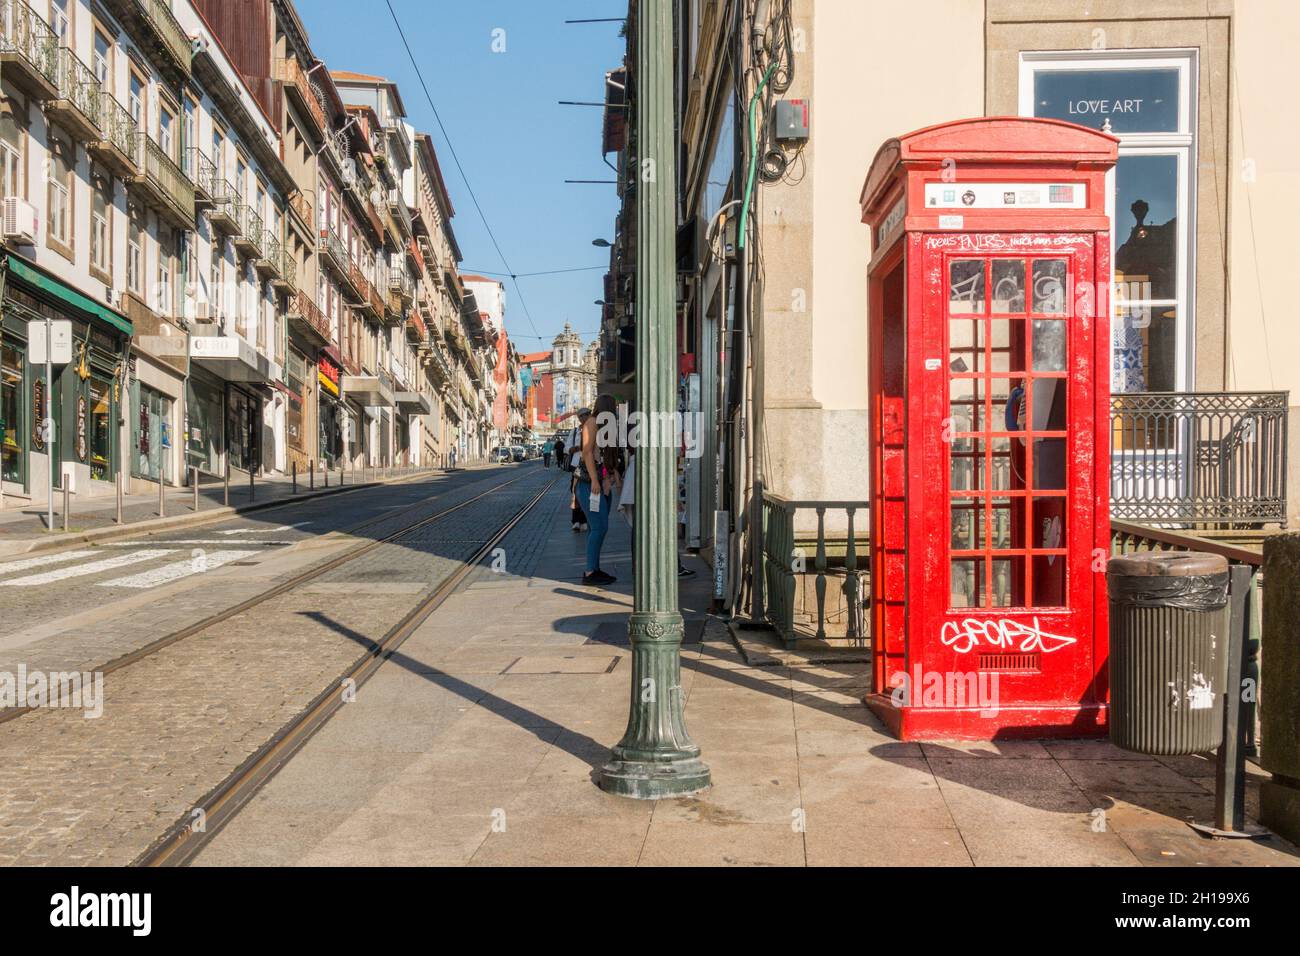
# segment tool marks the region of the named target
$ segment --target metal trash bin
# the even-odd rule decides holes
[[[1111,558],[1106,569],[1110,612],[1110,738],[1119,748],[1149,755],[1188,755],[1217,749],[1223,738],[1223,697],[1227,676],[1229,638],[1228,563],[1222,556],[1198,552],[1167,552],[1129,555]]]

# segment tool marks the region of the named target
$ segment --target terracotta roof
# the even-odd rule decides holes
[[[336,79],[378,83],[388,83],[389,81],[384,77],[343,70],[330,70],[330,74]]]
[[[553,354],[552,350],[542,352],[528,353],[520,356],[520,364],[531,364],[549,361]]]
[[[475,274],[462,274],[462,279],[465,281],[471,281],[496,284],[497,285],[503,285],[499,280],[490,278]]]

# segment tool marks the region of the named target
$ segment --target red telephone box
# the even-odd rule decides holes
[[[1055,119],[981,118],[929,127],[884,143],[874,159],[861,196],[862,218],[873,230],[869,307],[874,678],[867,702],[902,739],[1088,736],[1107,732],[1107,611],[1104,568],[1109,551],[1109,223],[1106,213],[1106,173],[1117,161],[1117,138]]]

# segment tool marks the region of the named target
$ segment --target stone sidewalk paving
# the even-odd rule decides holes
[[[1204,758],[1152,759],[1119,751],[1105,742],[916,744],[894,741],[858,701],[870,677],[863,663],[748,667],[720,621],[706,617],[708,577],[700,561],[685,559],[699,574],[684,581],[682,602],[688,621],[683,670],[687,724],[712,770],[713,788],[699,796],[652,803],[614,797],[597,790],[592,777],[624,730],[628,703],[629,664],[624,621],[630,606],[629,534],[616,518],[603,564],[621,579],[610,591],[581,586],[583,537],[567,528],[567,496],[557,487],[543,548],[524,566],[504,575],[481,572],[442,607],[204,851],[199,865],[1020,865],[1298,865],[1300,855],[1285,841],[1208,841],[1187,828],[1184,819],[1212,820],[1213,764]],[[1257,807],[1257,784],[1251,782],[1249,808]]]

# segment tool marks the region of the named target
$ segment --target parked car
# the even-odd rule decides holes
[[[503,446],[498,446],[492,450],[491,459],[494,463],[510,463],[512,459],[511,449]]]
[[[525,447],[522,445],[514,445],[510,449],[514,462],[522,462],[526,460],[527,454]]]

